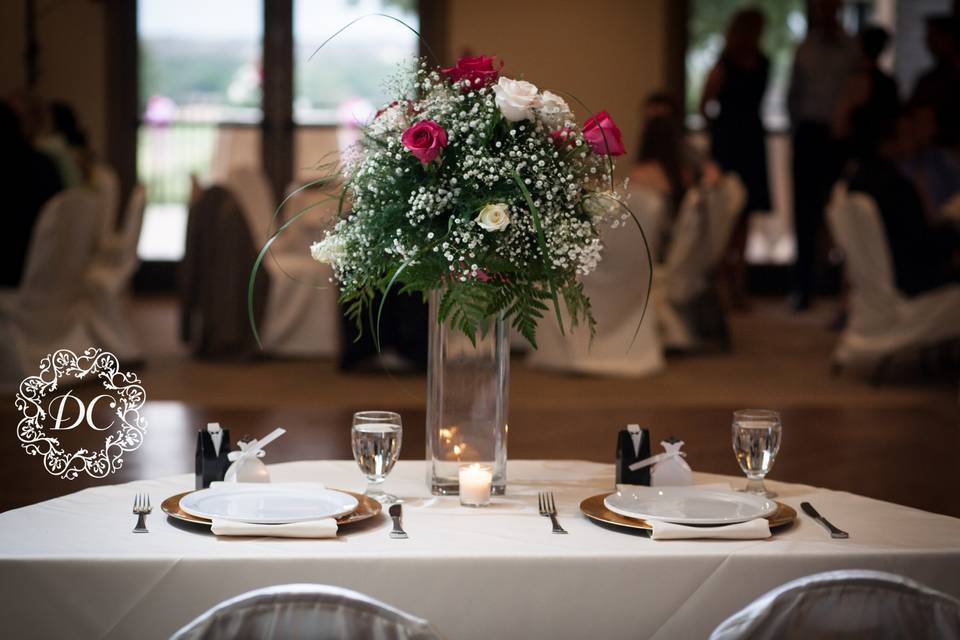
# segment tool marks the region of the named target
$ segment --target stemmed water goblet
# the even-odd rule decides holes
[[[777,494],[767,490],[764,484],[764,478],[771,470],[780,447],[782,428],[780,417],[777,412],[766,410],[743,410],[734,412],[732,426],[733,448],[739,464],[748,481],[743,491],[771,498]]]
[[[398,413],[386,411],[363,411],[354,413],[352,427],[352,447],[354,458],[367,480],[366,495],[386,504],[399,501],[397,497],[385,492],[381,486],[397,461],[402,443],[402,420]]]

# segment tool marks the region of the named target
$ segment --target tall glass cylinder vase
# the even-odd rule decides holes
[[[476,338],[476,346],[460,332],[436,320],[440,294],[435,292],[430,295],[426,430],[427,483],[434,495],[457,495],[459,491],[459,467],[476,462],[489,464],[493,467],[492,494],[502,495],[506,488],[507,437],[510,350],[508,325],[502,317],[490,320],[490,326]]]

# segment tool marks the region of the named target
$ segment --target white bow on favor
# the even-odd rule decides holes
[[[269,474],[265,466],[257,459],[265,456],[264,447],[285,433],[285,429],[279,427],[261,439],[254,439],[248,442],[238,441],[239,451],[232,451],[227,454],[228,460],[232,462],[223,479],[227,482],[246,482],[250,481],[269,482]]]
[[[671,458],[678,457],[686,457],[686,453],[682,451],[678,450],[657,454],[629,465],[630,471],[635,471]]]

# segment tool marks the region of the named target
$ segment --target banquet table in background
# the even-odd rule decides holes
[[[309,582],[350,587],[430,620],[448,638],[684,638],[705,637],[720,621],[766,591],[796,577],[832,569],[863,568],[897,572],[960,598],[960,520],[849,494],[802,485],[768,482],[781,500],[797,509],[805,499],[851,534],[850,540],[832,540],[819,525],[802,515],[791,527],[764,541],[657,541],[600,527],[578,513],[581,499],[612,489],[613,465],[573,461],[510,461],[508,494],[486,509],[465,509],[452,497],[437,498],[426,494],[424,462],[400,461],[387,482],[391,491],[405,498],[404,524],[409,540],[389,539],[389,520],[383,517],[344,529],[337,540],[218,538],[201,528],[169,521],[156,509],[148,519],[149,535],[133,535],[132,499],[139,490],[149,492],[155,506],[167,496],[193,488],[192,475],[98,487],[0,514],[0,613],[7,638],[164,638],[212,605],[247,590],[280,583]],[[311,480],[351,491],[363,488],[354,461],[307,461],[272,465],[273,481]],[[566,536],[551,535],[548,521],[536,513],[536,492],[554,490]],[[742,483],[741,479],[697,473],[697,483],[724,481]]]

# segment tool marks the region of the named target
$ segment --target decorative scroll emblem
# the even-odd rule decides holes
[[[15,403],[22,416],[17,429],[17,435],[28,455],[43,455],[44,468],[52,475],[71,480],[83,472],[95,478],[102,478],[123,468],[122,454],[136,450],[141,446],[147,424],[141,412],[146,397],[137,374],[119,371],[119,361],[113,353],[90,347],[79,356],[69,349],[62,349],[41,359],[39,375],[28,377],[21,382]],[[104,447],[97,452],[83,448],[71,453],[63,450],[56,432],[73,430],[77,428],[88,428],[105,435]],[[66,378],[99,380],[104,392],[85,403],[70,390],[60,390],[60,381]],[[97,406],[108,407],[114,411],[109,418],[93,414]]]

